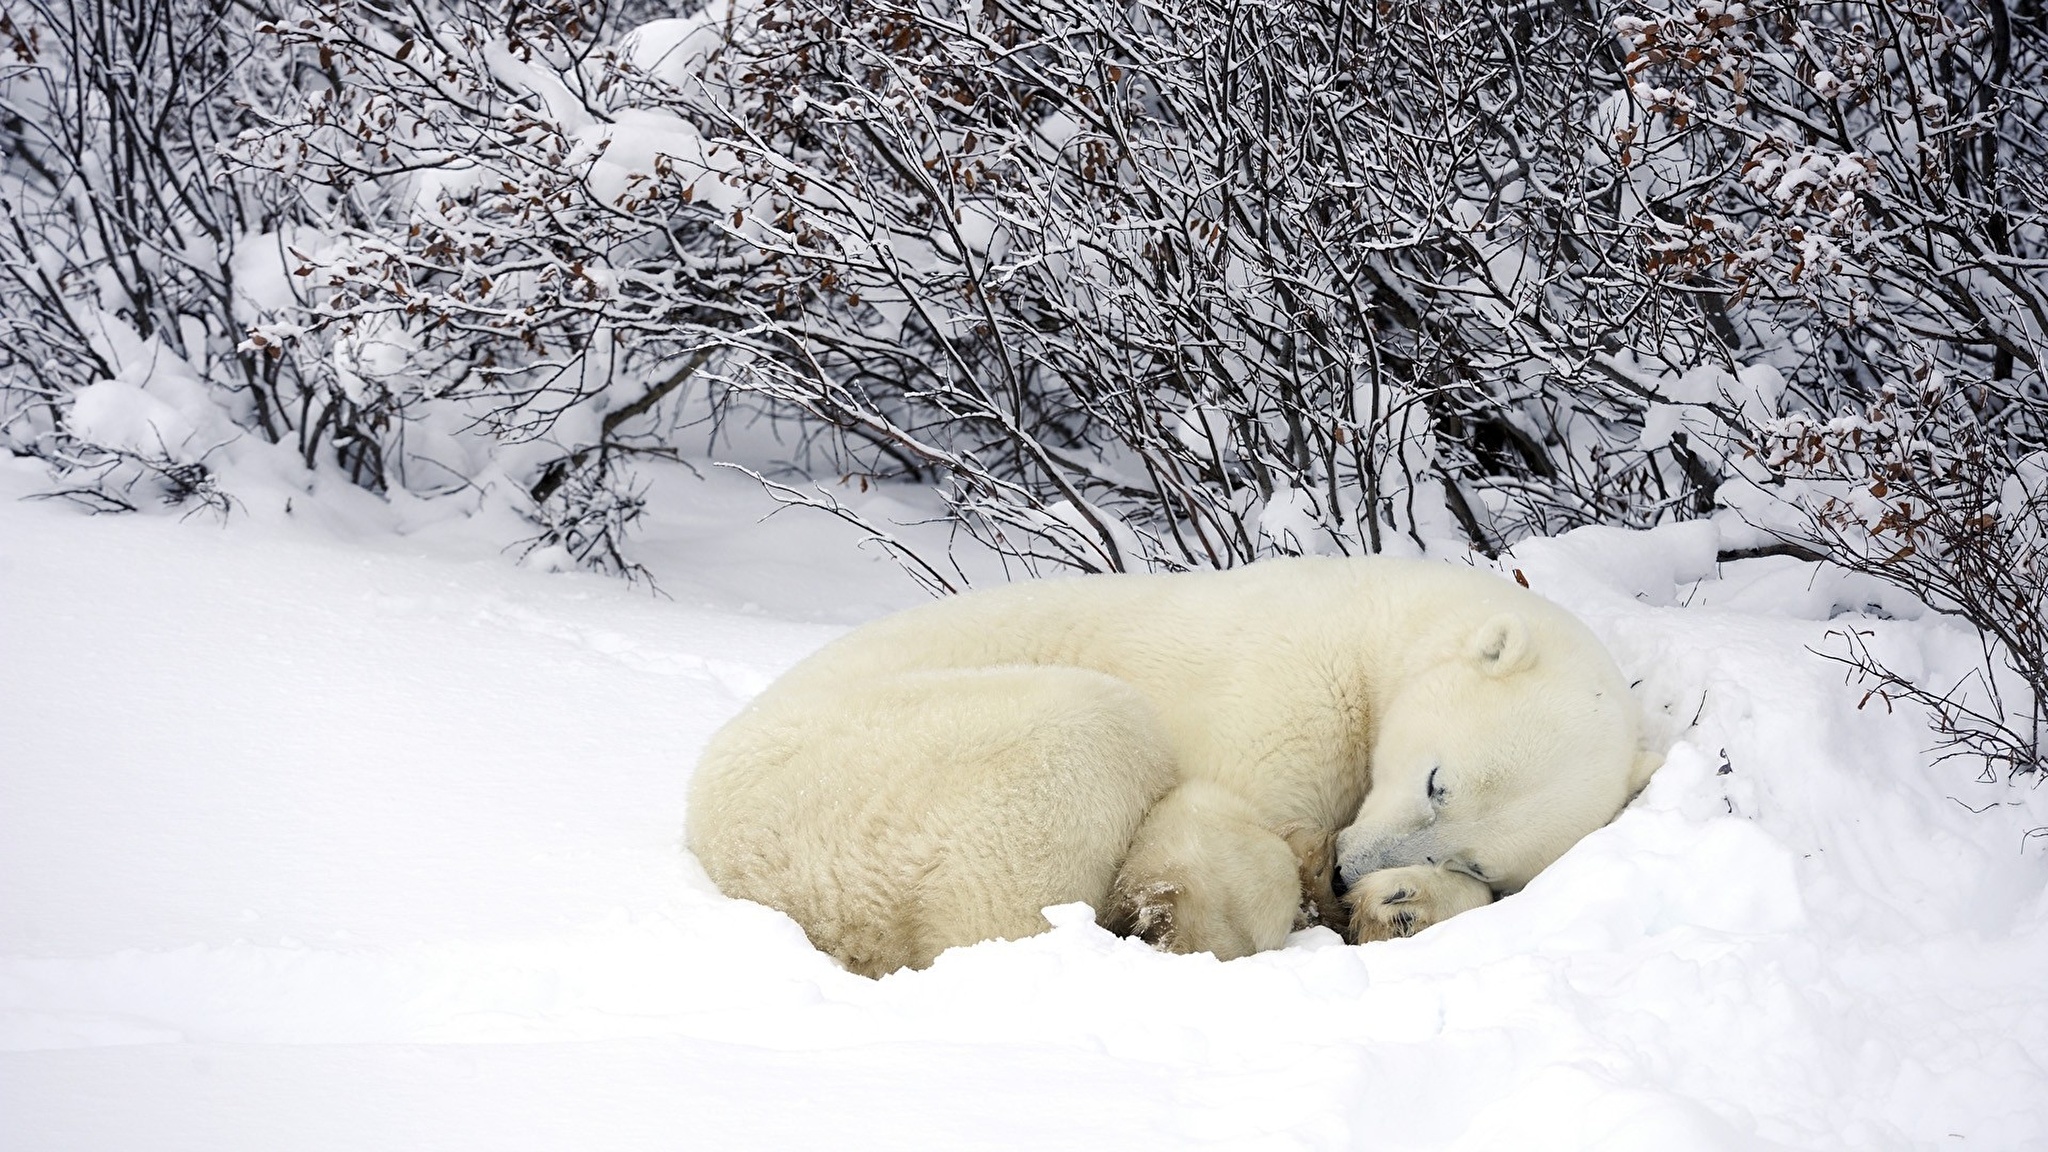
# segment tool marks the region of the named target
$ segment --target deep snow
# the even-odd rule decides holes
[[[62,504],[19,500],[39,479],[25,462],[0,464],[0,1148],[1487,1148],[2032,1147],[2048,1138],[2048,836],[2048,791],[1977,780],[1968,764],[1930,764],[1916,716],[1888,714],[1806,649],[1851,622],[1937,679],[1967,668],[1969,637],[1942,622],[1859,616],[1891,601],[1876,590],[1784,558],[1716,566],[1714,527],[1584,532],[1519,547],[1510,564],[1595,626],[1639,685],[1671,757],[1643,798],[1516,896],[1405,940],[1352,948],[1316,929],[1279,951],[1229,963],[1156,954],[1062,908],[1046,936],[949,952],[933,969],[872,982],[838,971],[779,913],[719,897],[678,843],[691,762],[705,736],[778,671],[848,624],[922,595],[838,527],[794,512],[755,524],[764,504],[738,477],[672,478],[690,515],[653,525],[641,548],[668,596],[597,577],[522,569],[488,543],[496,528],[421,516],[242,507],[226,528],[165,517],[90,517]]]

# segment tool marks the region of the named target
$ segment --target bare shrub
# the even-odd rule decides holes
[[[1080,568],[1228,566],[1276,552],[1366,552],[1453,535],[1488,553],[1516,535],[1598,521],[1646,524],[1701,509],[1712,476],[1678,440],[1640,446],[1647,363],[1686,364],[1702,355],[1697,303],[1684,285],[1642,275],[1631,215],[1644,209],[1606,159],[1616,146],[1598,126],[1622,80],[1610,33],[1591,11],[1567,5],[1534,16],[1457,3],[1243,6],[1196,0],[1133,8],[1087,4],[839,4],[779,0],[762,6],[755,32],[735,40],[716,106],[776,225],[756,242],[805,272],[815,303],[779,334],[797,352],[753,360],[743,385],[846,431],[870,469],[897,463],[946,478],[956,515],[997,549]]]
[[[1487,552],[1519,534],[1596,521],[1646,524],[1705,508],[1715,475],[1678,436],[1649,444],[1637,434],[1658,363],[1680,369],[1703,354],[1695,293],[1670,278],[1642,277],[1630,195],[1604,124],[1623,79],[1604,17],[1573,7],[1542,20],[1454,2],[1357,9],[1303,2],[1249,9],[1202,0],[1151,7],[766,3],[705,9],[679,37],[623,31],[617,8],[566,1],[394,10],[328,1],[266,28],[334,78],[243,141],[244,160],[333,191],[328,247],[301,262],[314,328],[359,363],[357,388],[398,422],[457,407],[502,440],[550,439],[561,451],[526,465],[537,502],[568,460],[634,448],[610,414],[632,409],[652,426],[683,362],[718,400],[791,421],[791,473],[903,477],[940,485],[965,529],[1030,567],[1228,566],[1273,552],[1372,551],[1455,535]]]
[[[1869,573],[1971,622],[1987,645],[1974,688],[1916,684],[1852,649],[1881,691],[1933,704],[1945,739],[2018,769],[2038,766],[2044,693],[2042,578],[2048,343],[2048,20],[2035,0],[1638,0],[1544,4],[1058,0],[720,0],[679,16],[633,0],[321,0],[256,12],[207,0],[25,0],[6,12],[0,83],[0,443],[52,462],[71,494],[106,507],[220,499],[218,436],[252,432],[371,489],[519,491],[540,548],[631,575],[626,536],[646,506],[637,460],[680,457],[682,436],[753,437],[742,465],[781,498],[861,521],[831,484],[898,478],[936,487],[957,527],[1027,569],[1224,568],[1276,553],[1410,550],[1455,541],[1487,554],[1523,535],[1597,522],[1641,526],[1733,507],[1778,532],[1778,547]],[[101,383],[130,387],[170,362],[221,417],[178,440],[80,425],[80,398]],[[963,584],[956,568],[867,527],[936,590]]]
[[[2039,5],[1990,0],[1715,3],[1644,7],[1620,21],[1636,100],[1653,115],[1647,158],[1703,175],[1684,218],[1667,222],[1668,244],[1726,299],[1736,357],[1762,369],[1700,408],[1732,459],[1773,498],[1751,509],[1789,541],[1914,593],[1934,608],[1962,616],[1985,637],[1985,665],[1968,690],[1912,683],[1852,641],[1850,655],[1884,692],[1930,703],[1943,739],[2019,770],[2039,770],[2048,673],[2043,650],[2044,539],[2048,529],[2041,467],[2048,444],[2048,174],[2042,149],[2048,121],[2048,28]]]
[[[252,125],[246,102],[290,83],[290,64],[260,51],[243,11],[219,0],[20,0],[0,21],[0,390],[0,445],[48,460],[74,489],[89,481],[111,507],[124,502],[121,485],[144,477],[164,495],[204,498],[209,486],[176,479],[201,466],[175,452],[156,461],[140,445],[91,443],[71,421],[71,405],[83,389],[102,381],[190,376],[230,428],[245,428],[272,442],[297,442],[308,463],[325,445],[358,480],[377,482],[379,440],[355,433],[365,413],[312,379],[304,361],[247,332],[292,311],[291,300],[258,303],[243,282],[263,248],[294,223],[298,191],[236,174],[218,147]]]

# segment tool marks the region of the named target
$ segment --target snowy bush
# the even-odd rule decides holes
[[[1851,638],[1851,656],[1887,694],[1930,702],[1946,739],[2017,769],[2039,769],[2048,689],[2047,496],[2042,466],[2048,435],[2048,173],[2041,144],[2048,127],[2048,22],[2038,5],[1901,0],[1842,3],[1711,3],[1642,7],[1619,20],[1635,99],[1661,126],[1642,147],[1641,163],[1717,175],[1694,185],[1684,217],[1666,222],[1666,259],[1710,278],[1729,303],[1726,354],[1749,371],[1721,378],[1699,415],[1727,436],[1724,452],[1750,483],[1728,501],[1812,553],[1910,590],[1934,608],[1963,615],[1985,635],[1984,673],[1974,685],[1914,685]]]
[[[237,172],[218,148],[254,123],[247,104],[291,87],[293,68],[256,39],[241,8],[214,0],[22,0],[0,18],[0,409],[0,446],[51,461],[62,473],[61,491],[99,507],[124,508],[158,497],[177,504],[196,497],[224,509],[228,498],[212,476],[216,450],[245,432],[294,447],[308,464],[328,449],[359,483],[378,483],[379,417],[329,389],[319,373],[264,334],[293,329],[294,303],[277,282],[278,249],[300,221],[301,191],[261,174]]]
[[[756,359],[748,385],[881,447],[871,466],[905,458],[949,483],[957,515],[990,544],[1084,568],[1226,566],[1277,552],[1368,552],[1450,537],[1487,552],[1517,535],[1597,521],[1645,524],[1691,508],[1701,467],[1678,438],[1643,448],[1635,432],[1647,404],[1633,359],[1702,355],[1683,323],[1689,302],[1660,283],[1602,274],[1606,265],[1640,260],[1596,122],[1622,80],[1609,31],[1581,11],[1538,22],[1452,1],[1366,7],[1178,0],[1136,9],[1092,3],[857,5],[781,0],[763,4],[719,95],[731,138],[780,221],[763,246],[809,269],[818,301],[788,333],[801,355]]]
[[[321,247],[293,248],[317,333],[333,340],[346,390],[418,435],[439,409],[548,450],[496,454],[544,501],[579,462],[671,448],[662,402],[694,373],[714,399],[798,421],[798,474],[908,477],[941,485],[962,525],[1009,554],[1084,569],[1229,565],[1274,552],[1376,551],[1454,535],[1487,552],[1517,535],[1598,521],[1645,524],[1703,509],[1712,471],[1679,435],[1644,441],[1645,361],[1682,369],[1701,358],[1690,293],[1611,269],[1635,266],[1642,196],[1622,197],[1604,125],[1624,81],[1608,27],[1585,12],[1560,21],[1500,20],[1485,5],[1423,4],[1362,13],[1298,3],[1248,9],[1200,0],[1135,11],[1089,5],[827,5],[793,1],[711,9],[626,30],[623,14],[599,4],[388,10],[357,4],[312,5],[264,27],[333,77],[244,141],[241,157],[329,194]]]
[[[1987,637],[1981,684],[1916,686],[1857,646],[1849,652],[1885,691],[1941,703],[1949,736],[2019,768],[2039,763],[2043,659],[2044,252],[2044,27],[2039,5],[1990,0],[1634,0],[1508,9],[1467,0],[1379,4],[957,0],[717,0],[692,10],[595,0],[304,3],[252,15],[205,1],[37,0],[8,13],[5,328],[0,333],[0,426],[8,446],[56,464],[65,489],[117,508],[146,493],[227,504],[217,446],[249,434],[373,490],[508,496],[568,561],[633,572],[627,535],[646,499],[636,462],[682,456],[692,434],[790,500],[861,520],[834,484],[906,479],[938,490],[959,528],[1029,568],[1226,567],[1275,553],[1477,549],[1590,522],[1640,526],[1732,509],[1766,531],[1764,547],[1836,561],[1967,618]],[[909,554],[875,526],[924,580],[953,587],[944,558]],[[741,425],[771,430],[771,448],[726,435]]]

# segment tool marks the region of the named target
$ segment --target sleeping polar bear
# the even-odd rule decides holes
[[[1638,749],[1638,716],[1625,682],[1597,638],[1562,609],[1494,574],[1421,560],[1298,558],[1218,572],[1098,576],[1015,585],[941,600],[856,628],[790,670],[711,739],[691,785],[686,840],[720,890],[789,913],[817,946],[862,975],[928,965],[946,947],[1045,931],[1043,907],[1080,901],[1099,909],[1103,925],[1171,950],[1233,958],[1276,946],[1305,919],[1347,919],[1330,886],[1336,871],[1356,940],[1404,935],[1518,889],[1584,835],[1610,820],[1655,767]]]

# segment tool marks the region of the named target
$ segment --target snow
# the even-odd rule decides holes
[[[189,462],[200,455],[192,450],[197,433],[178,409],[134,384],[117,380],[101,380],[76,391],[68,419],[73,435],[105,448]]]
[[[639,25],[623,39],[622,53],[634,67],[680,90],[688,91],[727,44],[744,42],[752,33],[758,14],[750,0],[709,0],[687,17],[654,19]]]
[[[916,586],[825,518],[777,515],[723,473],[660,480],[691,489],[641,541],[663,591],[515,562],[498,529],[453,516],[244,494],[232,518],[92,517],[61,503],[20,500],[40,479],[26,464],[0,461],[0,1148],[1259,1148],[1658,1149],[2024,1147],[2048,1140],[2048,837],[2048,793],[1930,761],[1917,716],[1886,713],[1811,651],[1848,623],[1936,679],[1968,667],[1971,638],[1939,618],[1879,618],[1872,588],[1783,557],[1715,564],[1733,525],[1580,532],[1519,547],[1507,565],[1590,621],[1631,674],[1671,755],[1643,798],[1515,896],[1405,940],[1350,948],[1319,928],[1244,961],[1162,955],[1097,930],[1085,908],[1050,908],[1047,935],[948,952],[931,970],[870,981],[837,970],[779,913],[720,897],[679,844],[690,766],[704,738],[770,678],[848,624],[918,600]]]

